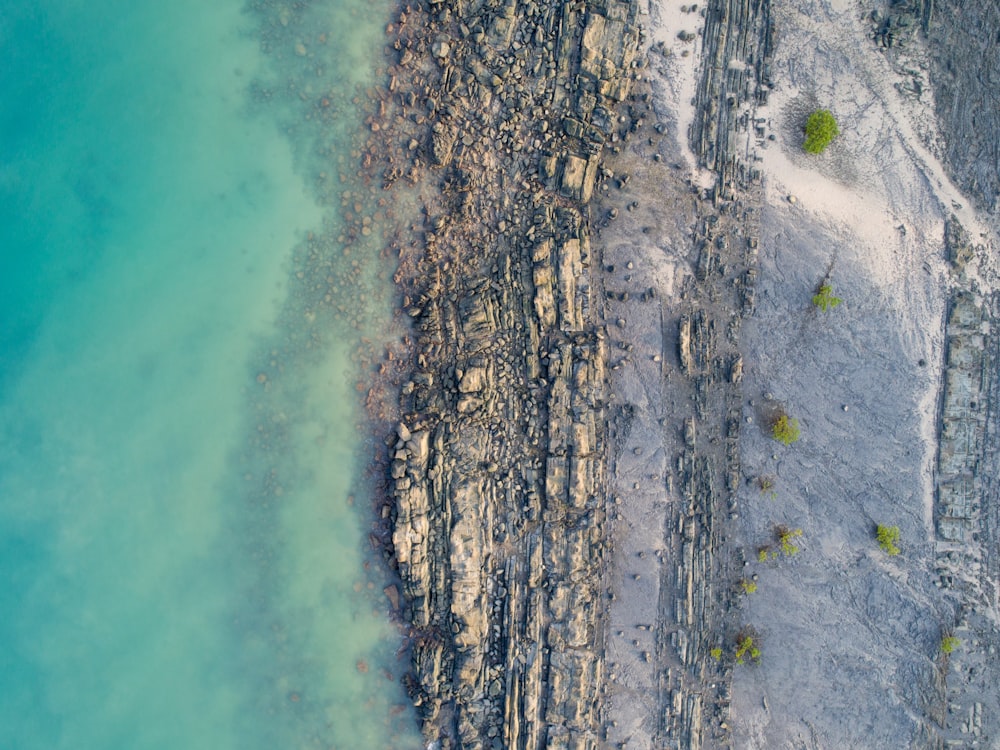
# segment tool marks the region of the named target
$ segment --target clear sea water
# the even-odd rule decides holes
[[[4,750],[233,750],[413,748],[420,746],[399,678],[398,632],[390,625],[378,567],[367,570],[369,514],[362,477],[369,450],[355,385],[364,374],[352,361],[361,335],[377,339],[389,314],[389,282],[378,258],[378,222],[356,243],[342,226],[340,190],[352,190],[352,135],[360,129],[357,106],[380,58],[390,5],[353,0],[248,4],[235,0],[7,0],[0,15],[0,545],[0,747]]]

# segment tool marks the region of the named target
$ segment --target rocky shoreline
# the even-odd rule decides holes
[[[564,3],[552,7],[434,3],[401,11],[389,95],[376,128],[392,135],[384,152],[386,185],[402,177],[413,185],[424,221],[416,246],[402,256],[400,280],[414,333],[415,368],[402,387],[402,413],[390,469],[395,508],[392,542],[411,630],[413,680],[409,686],[428,742],[437,747],[597,747],[602,739],[604,569],[606,564],[607,377],[605,348],[587,202],[601,179],[600,154],[626,134],[616,110],[630,89],[639,42],[634,2]]]
[[[610,492],[609,472],[632,417],[629,404],[610,403],[606,307],[629,297],[603,287],[607,269],[592,244],[594,231],[621,213],[613,206],[595,218],[591,202],[595,191],[624,186],[630,177],[607,168],[604,159],[616,157],[629,168],[622,146],[630,135],[652,129],[650,91],[634,92],[643,68],[636,2],[562,3],[552,8],[437,3],[404,8],[390,30],[397,58],[374,130],[380,145],[368,152],[383,165],[384,187],[405,182],[421,216],[412,240],[399,246],[403,307],[413,322],[414,370],[401,385],[401,421],[392,442],[393,554],[401,577],[415,673],[410,692],[420,711],[426,740],[442,747],[599,747],[608,741],[607,612],[615,597],[608,585],[614,507],[621,501]],[[701,84],[702,159],[724,171],[723,191],[699,192],[698,277],[667,324],[678,343],[668,359],[690,385],[695,411],[681,420],[686,438],[663,485],[684,501],[672,506],[664,553],[678,564],[663,566],[662,605],[671,616],[657,619],[655,654],[643,654],[662,673],[657,700],[677,710],[663,713],[651,732],[663,746],[699,746],[701,736],[725,735],[726,678],[720,674],[714,697],[703,690],[710,648],[723,634],[731,591],[712,588],[720,576],[714,556],[739,478],[739,319],[752,303],[752,207],[733,200],[735,189],[749,187],[753,171],[733,153],[731,128],[750,133],[748,117],[730,119],[758,99],[761,69],[720,76],[735,52],[747,53],[750,34],[766,34],[766,3],[736,2],[709,10],[713,60]]]

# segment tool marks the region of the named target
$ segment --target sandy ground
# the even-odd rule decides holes
[[[696,3],[685,4],[676,0],[666,0],[662,2],[649,2],[646,16],[649,46],[653,49],[660,49],[663,53],[652,57],[658,63],[654,72],[661,119],[669,121],[674,137],[671,145],[675,158],[680,157],[686,168],[686,176],[699,186],[708,187],[714,183],[714,174],[700,167],[696,156],[690,147],[687,134],[694,119],[695,111],[692,105],[699,81],[704,21]]]
[[[878,748],[923,746],[928,736],[927,715],[945,709],[937,657],[942,631],[954,625],[956,605],[933,581],[933,477],[937,408],[944,351],[943,319],[948,290],[954,285],[943,251],[944,219],[954,213],[979,241],[996,242],[989,227],[948,179],[933,150],[932,102],[901,95],[898,76],[867,35],[866,8],[853,0],[774,0],[772,7],[776,38],[770,102],[756,114],[767,118],[765,137],[748,145],[760,155],[764,184],[757,307],[743,329],[745,389],[739,533],[729,541],[755,560],[757,548],[773,542],[775,525],[803,529],[797,556],[747,566],[759,585],[738,616],[762,634],[762,664],[736,670],[732,700],[733,748]],[[673,353],[659,323],[691,270],[692,187],[707,184],[686,144],[699,41],[680,42],[678,31],[698,31],[702,18],[664,0],[647,15],[652,45],[664,44],[649,55],[657,121],[664,135],[630,145],[635,170],[628,187],[613,197],[623,206],[636,199],[640,204],[602,232],[608,290],[631,292],[630,301],[609,306],[616,402],[635,406],[615,471],[617,561],[613,576],[609,650],[612,680],[609,740],[613,747],[654,748],[657,668],[652,628],[671,563],[663,548],[664,504],[678,501],[662,483],[679,438],[669,426],[679,393],[663,375]],[[819,106],[833,110],[843,134],[818,158],[801,151],[801,131],[807,114]],[[802,439],[788,448],[773,441],[760,427],[777,404],[801,421]],[[903,553],[892,559],[880,551],[873,537],[877,522],[901,527]],[[844,303],[825,314],[809,301],[825,278]],[[774,477],[774,492],[760,493],[756,478]],[[635,299],[648,287],[657,291],[653,302]]]

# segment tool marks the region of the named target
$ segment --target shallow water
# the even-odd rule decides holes
[[[350,138],[359,126],[351,97],[373,76],[389,6],[318,2],[299,12],[266,3],[108,0],[43,0],[5,11],[0,27],[5,63],[0,69],[0,453],[0,748],[407,748],[420,746],[399,678],[398,633],[388,624],[378,569],[364,570],[368,517],[361,476],[367,452],[355,387],[359,372],[351,359],[361,335],[377,338],[387,319],[389,288],[377,258],[378,228],[345,250],[338,177],[352,163]]]

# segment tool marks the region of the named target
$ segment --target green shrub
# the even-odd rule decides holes
[[[757,584],[753,580],[744,578],[740,582],[740,586],[743,592],[748,595],[755,593],[757,590]]]
[[[805,151],[812,154],[819,154],[823,152],[834,138],[841,133],[835,119],[830,110],[820,109],[811,114],[805,127],[805,133],[806,137],[803,146]]]
[[[812,303],[824,312],[841,304],[842,300],[832,294],[833,289],[831,284],[825,282],[820,288],[817,294],[813,296]]]
[[[721,661],[722,653],[722,648],[716,647],[711,649],[709,653],[712,659],[716,661]]]
[[[787,556],[793,556],[800,551],[799,547],[793,544],[793,540],[802,536],[802,529],[790,529],[784,526],[777,526],[776,533],[782,552]]]
[[[900,531],[898,526],[887,526],[879,524],[876,529],[876,537],[881,549],[891,556],[900,555],[900,549],[898,545],[900,538]]]
[[[781,413],[772,423],[772,437],[786,446],[796,442],[800,437],[800,429],[798,420],[791,418],[786,414]]]
[[[737,637],[737,641],[735,653],[735,660],[737,664],[744,665],[748,657],[755,663],[759,663],[761,655],[761,650],[756,644],[756,640],[754,635],[750,633],[743,633]]]
[[[950,655],[954,650],[956,648],[961,645],[961,640],[954,636],[949,635],[944,637],[943,636],[940,646],[941,652],[946,655]]]

